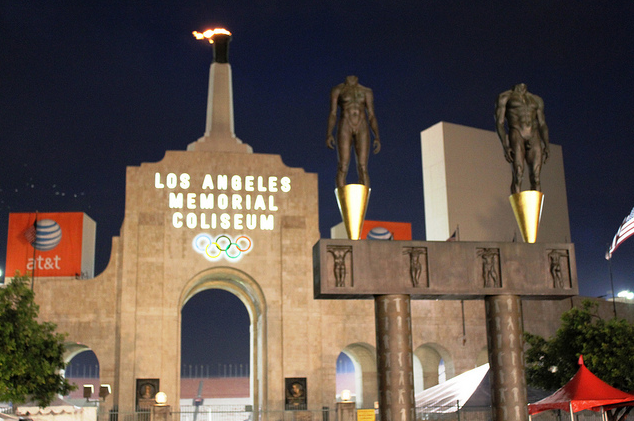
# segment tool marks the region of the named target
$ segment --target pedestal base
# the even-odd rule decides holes
[[[336,406],[337,410],[337,421],[356,421],[356,406],[355,402],[337,402]]]
[[[171,407],[168,405],[153,405],[151,413],[151,421],[171,421]]]
[[[524,242],[531,243],[535,243],[536,241],[543,204],[543,192],[533,190],[529,190],[511,195],[509,199],[515,215]]]
[[[361,184],[350,184],[336,189],[335,192],[338,204],[345,227],[350,240],[356,240],[360,239],[362,229],[370,193],[370,188]]]

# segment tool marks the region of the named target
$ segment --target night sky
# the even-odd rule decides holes
[[[213,53],[209,44],[193,39],[192,31],[224,26],[233,33],[230,51],[233,79],[236,135],[258,153],[279,154],[287,165],[319,174],[320,227],[323,238],[340,219],[333,193],[337,154],[325,147],[330,89],[350,74],[358,75],[361,84],[373,88],[383,150],[371,158],[372,198],[366,218],[412,222],[414,239],[425,239],[421,159],[419,132],[441,121],[494,131],[494,101],[499,93],[522,81],[544,101],[551,142],[563,146],[572,240],[575,244],[581,295],[598,296],[611,293],[605,250],[623,219],[634,207],[634,140],[634,30],[634,3],[630,1],[539,0],[529,1],[396,1],[392,2],[352,1],[215,1],[113,2],[0,0],[0,238],[5,238],[9,212],[83,211],[97,222],[96,274],[102,272],[109,260],[112,237],[118,235],[124,216],[125,167],[161,160],[166,150],[181,150],[204,134],[208,73]],[[617,249],[612,260],[615,290],[634,289],[634,239]],[[0,242],[0,268],[4,268],[5,242]]]

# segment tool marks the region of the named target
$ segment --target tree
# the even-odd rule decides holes
[[[623,319],[612,318],[606,321],[597,315],[598,303],[587,300],[583,300],[581,308],[573,308],[561,315],[562,324],[553,337],[547,340],[537,335],[525,333],[525,341],[530,347],[526,353],[526,369],[527,381],[529,385],[547,390],[555,390],[565,385],[575,374],[579,368],[577,364],[578,358],[582,355],[587,368],[603,381],[618,389],[629,392],[634,390],[634,325]],[[632,407],[611,410],[609,414],[612,420],[622,419],[631,411]]]
[[[58,394],[65,395],[75,388],[59,373],[65,368],[64,355],[64,335],[55,332],[56,324],[37,321],[39,307],[34,301],[34,294],[29,287],[29,277],[16,274],[12,281],[0,289],[0,401],[18,403],[24,403],[29,399],[37,402],[40,407],[47,406]]]

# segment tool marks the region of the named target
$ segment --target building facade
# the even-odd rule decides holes
[[[215,61],[211,66],[207,127],[203,137],[187,146],[187,151],[167,151],[161,161],[127,168],[125,217],[119,236],[112,239],[112,252],[107,270],[93,279],[39,278],[34,287],[42,319],[57,323],[59,331],[68,333],[68,358],[90,348],[99,360],[101,382],[113,388],[105,404],[132,411],[139,403],[139,385],[145,380],[168,395],[168,404],[178,408],[180,391],[181,341],[181,310],[190,298],[205,289],[223,289],[236,295],[244,304],[250,317],[250,388],[254,410],[284,410],[287,379],[305,378],[307,409],[333,408],[336,401],[336,360],[342,351],[355,362],[357,407],[372,408],[377,398],[374,304],[372,300],[314,300],[312,246],[319,240],[317,175],[284,165],[279,155],[256,154],[233,133],[233,111],[230,63]],[[444,365],[446,379],[487,362],[484,301],[417,301],[412,302],[412,324],[416,389],[437,385]],[[578,298],[547,302],[524,301],[524,329],[543,335],[553,334],[561,313],[574,305]]]

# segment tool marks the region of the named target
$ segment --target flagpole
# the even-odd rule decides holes
[[[462,339],[463,347],[466,343],[466,332],[465,319],[464,300],[461,300],[461,305],[462,321],[462,325],[463,335]]]
[[[615,297],[613,279],[613,274],[611,260],[611,256],[610,254],[608,259],[609,273],[611,286],[612,296],[613,310],[615,320],[617,317],[617,312],[616,308]]]
[[[30,245],[32,245],[33,249],[33,266],[31,280],[31,289],[33,292],[34,288],[34,278],[36,266],[36,251],[35,244],[36,240]],[[37,227],[38,211],[35,212],[35,217],[34,226],[36,231],[35,232],[36,239],[37,239]]]

